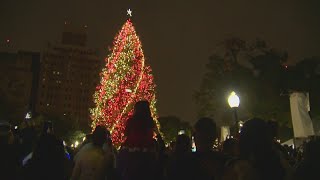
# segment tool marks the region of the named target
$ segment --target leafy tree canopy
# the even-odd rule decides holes
[[[167,116],[163,117],[160,117],[158,120],[160,124],[160,131],[163,133],[164,137],[164,141],[167,143],[169,143],[175,140],[180,130],[185,130],[186,134],[190,136],[191,136],[191,127],[189,123],[184,121],[181,121],[178,117],[172,116]]]
[[[254,116],[270,120],[273,119],[277,120],[283,124],[287,124],[290,117],[290,111],[288,97],[282,96],[285,65],[287,57],[287,52],[271,48],[263,41],[258,39],[253,42],[246,42],[237,38],[232,38],[226,40],[219,45],[220,50],[216,52],[209,58],[209,62],[206,66],[207,70],[202,81],[200,89],[194,93],[194,98],[198,108],[198,115],[212,117],[221,125],[229,125],[233,122],[231,110],[227,102],[227,98],[232,91],[236,92],[240,98],[240,106],[238,109],[240,120],[244,120]]]

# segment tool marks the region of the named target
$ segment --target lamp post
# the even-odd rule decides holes
[[[238,132],[238,121],[237,108],[239,107],[240,103],[240,99],[234,91],[232,91],[228,98],[228,102],[229,106],[233,109],[234,113],[234,115],[236,123],[236,132]]]

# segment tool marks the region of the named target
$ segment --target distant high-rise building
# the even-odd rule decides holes
[[[82,127],[88,126],[90,119],[89,108],[93,106],[93,96],[95,88],[99,81],[99,73],[101,70],[103,61],[98,57],[98,50],[86,47],[87,36],[85,31],[70,30],[70,28],[66,27],[62,35],[61,43],[48,43],[46,50],[42,53],[38,98],[36,112],[42,114],[52,116],[77,122]]]
[[[36,102],[38,85],[40,62],[40,53],[23,51],[16,52],[1,52],[0,55],[0,109],[0,118],[7,118],[5,119],[14,123],[20,123],[24,119],[27,112],[34,112]]]

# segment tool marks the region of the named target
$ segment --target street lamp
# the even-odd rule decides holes
[[[240,101],[239,97],[237,95],[234,91],[232,91],[228,98],[228,102],[230,107],[232,108],[236,108],[239,107]]]
[[[229,106],[233,109],[234,113],[234,115],[236,123],[236,132],[238,132],[238,121],[237,108],[239,107],[240,103],[240,99],[234,91],[232,91],[228,98],[228,102]]]

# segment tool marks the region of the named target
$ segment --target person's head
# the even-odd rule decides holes
[[[107,131],[105,127],[100,125],[97,125],[93,133],[92,134],[92,140],[94,145],[101,146],[102,148],[103,144],[107,141]]]
[[[126,126],[126,134],[127,136],[130,131],[149,131],[149,130],[154,128],[155,126],[155,124],[151,115],[151,113],[148,101],[139,101],[135,104],[134,109],[133,118],[132,116],[131,120],[128,120]]]
[[[191,143],[190,138],[186,135],[184,134],[180,134],[182,135],[178,135],[176,139],[175,149],[175,153],[181,154],[191,152]]]
[[[258,118],[254,118],[250,120],[249,120],[243,125],[242,130],[240,134],[239,143],[240,153],[241,155],[246,157],[251,155],[252,154],[256,154],[256,151],[263,151],[267,149],[271,149],[273,140],[271,132],[269,126],[264,120]]]
[[[226,139],[223,143],[223,147],[222,150],[224,154],[230,155],[233,156],[237,156],[238,154],[238,142],[237,140],[233,138],[228,138],[230,139]]]
[[[151,115],[150,106],[148,101],[139,101],[135,104],[134,109],[134,116],[140,118],[147,118],[151,117]]]
[[[257,170],[260,175],[264,179],[280,179],[284,177],[284,170],[280,162],[280,158],[273,148],[273,138],[270,130],[270,126],[263,120],[258,118],[254,118],[247,121],[243,126],[242,130],[240,134],[239,143],[240,156],[244,159],[250,160],[250,161]]]
[[[194,127],[195,132],[194,137],[195,142],[197,149],[197,151],[208,151],[212,150],[214,141],[216,138],[216,124],[213,119],[207,118],[200,118],[196,123]]]

